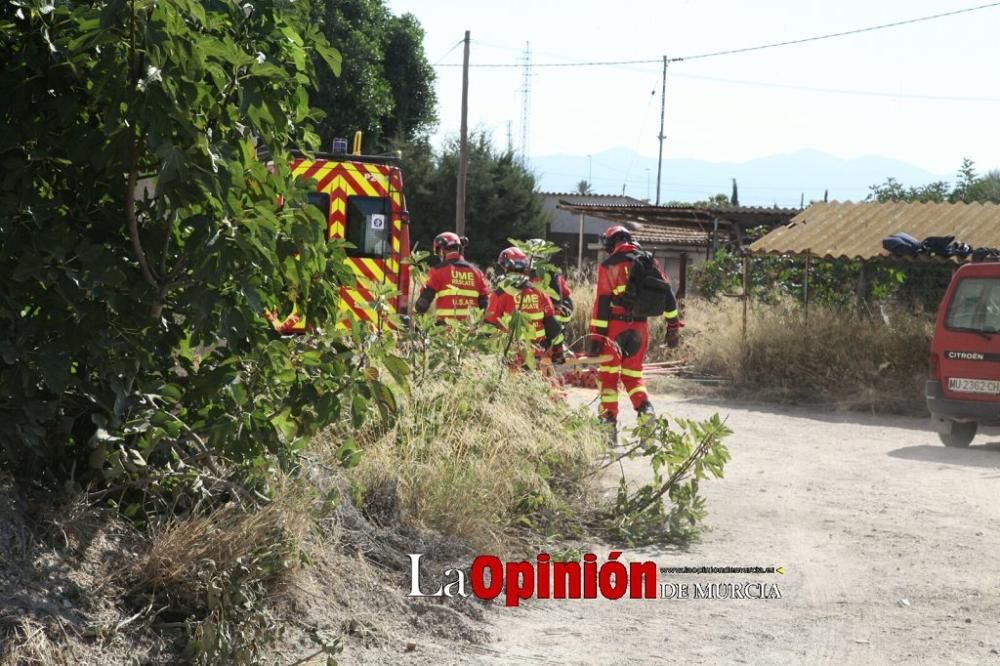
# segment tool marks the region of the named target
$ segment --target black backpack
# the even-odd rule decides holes
[[[616,304],[625,308],[631,316],[639,318],[659,317],[666,312],[671,294],[670,284],[664,279],[659,271],[651,254],[641,250],[633,253],[633,260],[630,269],[625,291],[617,300]]]

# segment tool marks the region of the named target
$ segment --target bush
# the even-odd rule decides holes
[[[509,547],[506,542],[514,532],[528,527],[536,532],[565,533],[584,519],[593,489],[577,481],[591,470],[604,439],[593,419],[570,410],[538,372],[513,372],[499,366],[495,357],[474,356],[461,364],[459,379],[433,374],[412,385],[402,401],[399,420],[390,428],[369,427],[358,434],[357,441],[364,452],[355,478],[361,490],[385,486],[387,477],[399,482],[404,514],[413,522],[481,547]],[[330,434],[330,446],[336,446],[342,439],[335,429]]]
[[[732,390],[741,395],[782,402],[822,404],[840,408],[907,413],[924,413],[923,386],[933,320],[928,314],[883,305],[879,317],[865,317],[833,308],[812,305],[808,311],[787,299],[772,304],[752,303],[749,310],[747,340],[745,346],[742,337],[742,302],[733,298],[714,303],[696,299],[688,301],[684,354],[702,371],[733,378]]]
[[[260,315],[295,298],[310,321],[321,327],[336,316],[339,285],[349,280],[342,246],[326,244],[324,220],[306,201],[306,184],[292,184],[287,146],[315,146],[307,89],[314,77],[311,54],[318,53],[339,69],[339,56],[298,9],[283,3],[258,2],[248,17],[238,3],[172,3],[25,3],[16,13],[8,12],[0,45],[0,85],[11,92],[0,106],[0,152],[4,153],[5,175],[0,185],[0,259],[9,268],[0,277],[0,467],[32,479],[113,482],[150,464],[192,463],[213,453],[248,465],[246,472],[266,469],[269,454],[284,462],[319,428],[338,417],[358,374],[356,361],[338,338],[321,335],[307,341],[276,340]],[[272,149],[273,169],[257,153],[265,145]]]

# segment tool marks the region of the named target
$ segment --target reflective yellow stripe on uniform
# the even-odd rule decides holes
[[[620,373],[624,376],[637,378],[641,379],[643,375],[641,370],[634,370],[622,368]]]
[[[598,367],[598,372],[607,373],[618,373],[620,370],[620,366],[615,365],[615,366],[603,365]]]
[[[449,316],[462,317],[467,316],[471,313],[469,309],[439,309],[435,311],[437,316]]]
[[[678,317],[678,310],[675,309],[670,311],[664,312],[663,317],[667,319],[672,319]]]
[[[546,313],[542,312],[522,312],[522,316],[529,320],[539,320],[544,319]]]
[[[478,298],[480,294],[475,290],[456,288],[458,287],[447,287],[436,295],[440,297],[447,296],[461,296],[465,297]]]
[[[640,384],[635,387],[628,391],[629,398],[630,397],[639,392],[646,392],[644,385]]]
[[[619,295],[625,292],[626,290],[626,285],[623,285],[613,288],[612,293],[614,295]]]
[[[608,328],[608,321],[604,320],[592,319],[590,323],[592,327],[599,328]]]
[[[563,344],[564,340],[564,336],[561,332],[560,334],[556,336],[552,339],[551,343],[552,345],[556,345]]]
[[[617,390],[605,390],[601,392],[601,403],[617,403],[618,399],[618,394]]]

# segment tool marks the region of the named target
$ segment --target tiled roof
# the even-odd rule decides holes
[[[624,206],[645,205],[643,201],[629,196],[612,195],[604,194],[591,194],[583,195],[576,193],[540,192],[543,197],[557,197],[561,203],[564,202],[574,205],[588,206],[592,205],[599,206]]]
[[[626,224],[626,226],[633,228],[632,233],[633,238],[642,244],[677,245],[685,245],[706,247],[709,243],[710,233],[692,228],[649,224],[644,225]]]

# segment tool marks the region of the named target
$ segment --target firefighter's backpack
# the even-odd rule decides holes
[[[644,251],[636,251],[630,269],[625,291],[618,300],[617,304],[625,308],[632,317],[641,318],[660,317],[667,309],[671,294],[670,284],[664,279],[659,271],[651,254]]]

